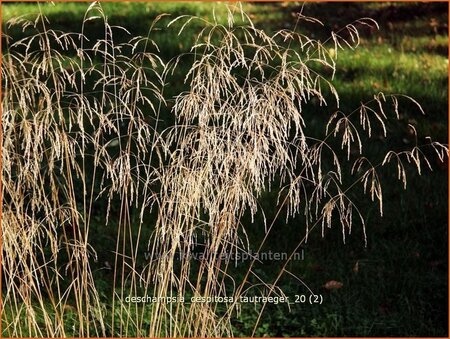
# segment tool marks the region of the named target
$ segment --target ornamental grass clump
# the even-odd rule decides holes
[[[410,100],[422,111],[420,105],[407,95],[389,95],[380,93],[351,113],[335,112],[324,127],[323,139],[310,134],[303,110],[308,105],[327,106],[332,100],[339,107],[339,89],[333,86],[339,50],[359,47],[359,28],[379,28],[369,17],[356,20],[322,42],[300,33],[301,21],[323,23],[299,13],[293,30],[284,29],[271,34],[256,27],[239,5],[228,7],[227,23],[190,16],[180,16],[163,25],[165,15],[157,16],[146,37],[134,37],[123,27],[112,26],[99,3],[93,3],[87,10],[79,34],[53,30],[45,15],[14,18],[7,23],[2,68],[3,93],[2,108],[2,168],[3,312],[4,334],[15,337],[113,336],[218,337],[232,335],[231,319],[239,310],[239,297],[246,294],[253,280],[264,286],[267,295],[284,295],[277,283],[282,274],[296,275],[286,269],[289,259],[274,282],[262,281],[251,264],[242,279],[231,275],[229,253],[251,252],[242,216],[264,214],[259,202],[263,193],[272,190],[278,192],[276,220],[284,207],[289,218],[302,213],[305,226],[305,240],[314,229],[340,225],[344,242],[356,221],[365,229],[364,213],[347,193],[359,184],[383,212],[383,193],[379,170],[393,162],[406,189],[405,161],[413,164],[418,171],[430,166],[422,147],[432,148],[441,160],[447,155],[447,146],[434,142],[398,152],[390,150],[378,164],[364,153],[364,144],[378,127],[387,136],[386,120],[399,118],[399,100]],[[97,260],[93,227],[101,227],[115,235],[112,291],[107,297],[99,292],[92,266]],[[152,37],[157,29],[178,29],[180,37],[186,27],[200,21],[202,28],[189,52],[165,61]],[[125,300],[131,295],[194,300],[228,298],[224,308],[216,302],[129,303]],[[186,89],[171,99],[164,90],[182,69],[179,65],[189,65],[183,76]],[[101,22],[104,37],[90,40],[89,23]],[[19,25],[28,35],[17,41],[7,36],[8,30]],[[202,259],[194,263],[190,255],[200,240],[204,247]],[[150,238],[142,236],[151,214],[156,216]],[[104,225],[93,222],[93,213],[102,210]],[[127,42],[115,43],[116,32],[130,36]],[[271,234],[275,220],[265,223],[266,240]],[[151,253],[145,265],[139,264],[143,250]],[[172,126],[161,125],[161,120],[174,121]]]

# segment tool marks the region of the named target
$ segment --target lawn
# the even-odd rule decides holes
[[[302,259],[290,262],[284,269],[282,260],[263,260],[252,267],[250,295],[268,292],[259,282],[274,283],[293,301],[299,296],[320,295],[321,303],[268,304],[262,313],[263,304],[243,303],[229,319],[234,337],[354,336],[448,337],[448,161],[441,162],[432,152],[426,151],[433,171],[423,167],[420,174],[410,163],[406,171],[408,183],[405,191],[394,163],[381,167],[379,173],[382,182],[384,211],[381,217],[378,204],[358,186],[348,194],[357,203],[367,227],[356,223],[343,242],[341,226],[321,229],[320,224],[310,232],[307,242],[302,242],[305,232],[305,218],[302,213],[288,218],[288,209],[277,203],[278,188],[264,189],[257,203],[264,212],[253,216],[248,211],[242,212],[240,222],[247,232],[240,237],[247,237],[252,250],[256,251],[266,235],[265,220],[273,226],[261,251],[277,253],[291,253],[301,241]],[[329,54],[337,55],[336,70],[332,83],[339,93],[339,108],[331,94],[324,89],[328,105],[320,105],[314,98],[304,105],[302,112],[310,137],[324,138],[324,125],[337,109],[349,114],[381,92],[400,96],[398,120],[391,108],[385,111],[391,118],[386,124],[387,138],[380,125],[374,124],[371,138],[363,137],[363,149],[376,163],[382,162],[387,150],[403,151],[428,142],[428,136],[443,144],[448,143],[448,3],[305,3],[287,2],[283,3],[244,3],[243,7],[256,26],[269,33],[281,29],[295,29],[311,38],[323,40]],[[178,15],[193,15],[227,25],[227,8],[221,3],[179,2],[105,2],[100,4],[109,24],[125,27],[113,29],[115,42],[126,41],[131,36],[147,36],[153,21],[159,14],[169,13],[157,22],[151,36],[158,46],[152,50],[168,63],[181,53],[189,52],[203,24],[201,20],[194,20],[179,33],[186,18],[167,26]],[[149,242],[161,214],[155,209],[144,218],[143,227],[122,230],[114,226],[123,215],[124,201],[119,199],[109,201],[103,197],[89,215],[90,229],[88,239],[96,253],[90,264],[100,302],[97,307],[105,311],[107,323],[131,308],[110,306],[113,293],[135,292],[135,285],[121,285],[126,291],[116,291],[111,281],[121,282],[112,266],[120,262],[122,275],[145,267],[147,260],[142,252],[135,256],[132,268],[114,254],[130,239],[138,239],[143,249]],[[40,11],[48,18],[48,27],[66,32],[84,32],[92,45],[105,35],[103,24],[94,18],[82,24],[88,3],[39,3],[2,3],[2,30],[9,38],[3,37],[3,53],[8,49],[7,40],[17,41],[31,33],[7,22],[19,16],[33,20]],[[190,66],[182,60],[175,71],[167,77],[164,92],[166,103],[158,115],[160,131],[174,125],[175,96],[189,88],[183,80]],[[2,312],[3,336],[39,336],[36,331],[26,328],[26,311],[10,300]],[[327,37],[361,17],[370,17],[378,23],[379,29],[360,26],[359,47],[341,50]],[[77,299],[66,295],[64,310],[65,335],[70,336],[80,335]],[[143,332],[126,332],[119,321],[105,329],[108,336],[135,336],[144,334],[151,325],[151,309],[142,306]],[[235,281],[243,280],[250,263],[235,263],[227,271]],[[129,225],[140,224],[140,209],[132,207],[126,216]],[[319,19],[324,24],[302,21],[296,26],[295,14],[301,11],[304,15]],[[50,295],[38,308],[51,310],[54,306]],[[94,179],[83,184],[100,191],[101,184]],[[62,282],[61,288],[72,283],[67,267]],[[35,316],[44,329],[49,320],[38,312]],[[330,141],[339,151],[341,139],[330,137]],[[220,302],[215,311],[222,316],[226,310]],[[67,52],[65,68],[76,56]],[[81,184],[72,191],[83,197],[83,189]],[[345,185],[350,186],[355,177],[343,178]],[[329,72],[324,66],[316,65],[316,71]],[[134,256],[132,245],[123,255]],[[281,269],[288,271],[278,281],[277,276]],[[91,318],[94,330],[101,320]],[[163,325],[168,327],[177,320],[168,319]],[[44,246],[43,259],[52,252]],[[344,150],[337,154],[345,161],[347,155]],[[243,20],[238,13],[234,13],[238,25]],[[350,172],[351,163],[344,163],[343,168]],[[35,42],[30,44],[31,51],[39,49]],[[204,233],[198,231],[199,244],[203,239]],[[202,266],[194,260],[193,271]],[[7,293],[8,284],[3,284],[3,296]],[[105,225],[108,207],[110,221]],[[4,205],[10,197],[4,193]],[[19,322],[10,320],[19,314]],[[63,252],[60,262],[68,259]]]

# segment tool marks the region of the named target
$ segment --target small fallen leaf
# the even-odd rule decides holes
[[[353,271],[354,273],[358,273],[359,271],[359,261],[356,261],[355,266],[354,264]]]
[[[327,282],[323,285],[324,288],[329,290],[342,288],[343,287],[343,283],[338,281],[332,280],[331,280]]]

